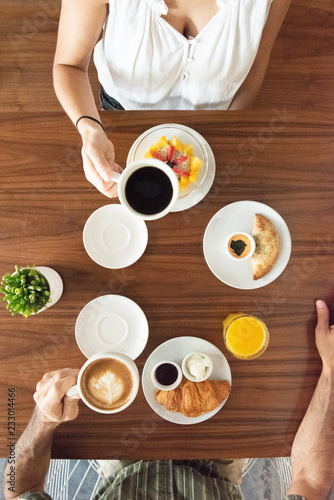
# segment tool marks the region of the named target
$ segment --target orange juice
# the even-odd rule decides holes
[[[241,313],[231,314],[223,321],[224,333],[224,341],[227,349],[236,357],[240,359],[254,359],[260,356],[267,348],[269,341],[269,333],[265,324],[260,320],[254,316]]]

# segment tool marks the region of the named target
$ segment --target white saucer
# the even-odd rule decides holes
[[[78,316],[75,327],[75,333],[77,344],[84,355],[88,358],[99,352],[116,352],[125,354],[134,360],[141,354],[145,347],[147,342],[149,329],[147,319],[142,309],[133,301],[126,297],[118,295],[104,295],[90,301],[81,311]]]
[[[217,278],[229,286],[240,289],[254,289],[262,287],[274,281],[283,271],[288,263],[291,252],[291,239],[289,230],[283,218],[272,208],[262,203],[254,201],[241,201],[227,205],[216,213],[209,222],[204,235],[203,246],[204,255],[207,263],[210,269]],[[226,238],[234,231],[238,231],[252,233],[255,213],[259,213],[267,217],[275,226],[279,234],[281,241],[281,250],[277,262],[271,271],[265,276],[257,281],[253,280],[251,268],[251,260],[239,261],[233,261],[227,254],[225,247]]]
[[[209,342],[203,339],[195,337],[178,337],[167,341],[160,345],[153,351],[147,360],[142,373],[142,381],[143,391],[147,401],[153,410],[164,419],[174,423],[188,425],[202,422],[210,418],[218,412],[226,402],[227,398],[216,408],[212,411],[194,418],[187,417],[178,412],[170,412],[162,405],[155,400],[154,395],[156,390],[151,379],[151,372],[155,365],[160,361],[167,360],[171,360],[177,363],[181,366],[183,358],[191,352],[200,352],[208,355],[213,363],[213,371],[210,380],[225,380],[232,384],[231,371],[228,363],[222,352],[215,346]]]
[[[98,209],[88,218],[83,231],[83,241],[85,249],[93,261],[102,266],[111,269],[119,269],[129,266],[138,260],[144,252],[146,248],[148,239],[148,233],[146,223],[138,217],[132,215],[122,206],[118,204],[109,204]]]
[[[145,153],[150,145],[159,140],[162,135],[170,136],[175,135],[184,143],[190,142],[188,134],[195,136],[202,148],[205,149],[208,159],[208,166],[207,171],[203,180],[198,187],[185,196],[180,197],[175,204],[171,212],[179,212],[191,208],[201,201],[208,193],[214,181],[216,168],[214,155],[211,148],[205,138],[195,130],[189,127],[179,124],[165,124],[150,128],[137,138],[130,149],[127,159],[127,165],[142,157]],[[200,156],[200,154],[196,148],[200,147],[193,144],[194,152]]]

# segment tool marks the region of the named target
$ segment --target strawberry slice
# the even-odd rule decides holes
[[[167,160],[170,161],[172,160],[173,155],[175,148],[175,146],[171,145],[169,145],[167,151]]]
[[[172,169],[176,174],[181,176],[190,177],[190,172],[186,172],[178,168],[173,167]]]
[[[187,160],[188,158],[188,156],[184,156],[177,158],[173,160],[174,165],[177,165]]]
[[[159,153],[155,151],[151,150],[150,151],[150,155],[151,153],[152,157],[161,161],[166,162],[167,160],[168,159]]]

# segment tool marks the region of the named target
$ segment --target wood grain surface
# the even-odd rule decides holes
[[[203,201],[188,211],[170,214],[162,219],[147,223],[149,234],[147,250],[138,262],[127,268],[114,271],[100,267],[87,256],[82,243],[82,229],[92,211],[110,202],[84,179],[80,154],[80,137],[63,112],[8,113],[2,116],[0,144],[1,194],[0,275],[12,271],[15,265],[47,265],[58,271],[64,281],[64,294],[58,303],[41,314],[27,319],[11,316],[0,303],[0,402],[0,455],[7,456],[7,390],[15,386],[17,437],[29,421],[34,405],[32,397],[36,384],[46,372],[63,367],[79,367],[86,361],[76,344],[74,332],[76,318],[84,305],[94,298],[108,293],[125,295],[138,303],[147,316],[150,328],[149,342],[137,362],[140,373],[151,352],[164,341],[181,335],[202,337],[215,344],[226,356],[230,364],[233,382],[231,395],[224,408],[208,421],[197,425],[181,426],[164,421],[150,409],[141,389],[134,403],[127,410],[112,416],[99,415],[81,403],[79,418],[57,428],[52,457],[73,458],[202,458],[284,456],[289,455],[293,438],[309,402],[321,369],[321,363],[314,343],[315,299],[324,298],[333,306],[334,199],[333,194],[333,126],[331,113],[297,113],[293,108],[280,106],[267,111],[245,113],[213,112],[118,112],[102,114],[108,135],[115,144],[117,161],[124,166],[129,149],[136,138],[149,127],[166,122],[182,123],[194,128],[208,140],[216,157],[217,175],[211,191]],[[203,257],[202,244],[204,231],[212,216],[222,207],[232,202],[249,199],[266,203],[280,213],[288,225],[292,239],[292,254],[287,268],[278,279],[266,287],[249,291],[237,290],[223,284],[210,271]],[[241,311],[264,317],[270,332],[270,346],[260,359],[247,362],[234,359],[225,349],[222,336],[222,321],[229,313]]]

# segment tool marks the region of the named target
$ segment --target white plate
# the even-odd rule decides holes
[[[204,235],[203,248],[205,259],[210,269],[217,278],[228,285],[235,288],[242,289],[254,289],[262,287],[272,282],[282,273],[288,263],[291,252],[291,239],[289,230],[283,218],[272,208],[262,203],[254,201],[241,201],[227,205],[216,213],[210,221],[207,227]],[[274,267],[267,275],[256,281],[252,279],[251,260],[239,261],[233,261],[227,254],[225,247],[225,243],[226,239],[232,232],[237,231],[252,233],[255,213],[259,213],[267,217],[275,226],[279,234],[281,241],[281,250],[277,261]]]
[[[164,135],[169,138],[174,134],[182,143],[191,143],[193,147],[194,155],[200,157],[206,156],[207,165],[204,179],[199,174],[196,189],[192,189],[192,185],[181,193],[181,195],[171,211],[172,212],[182,211],[192,207],[201,201],[209,191],[213,183],[215,176],[215,159],[211,148],[205,138],[192,128],[179,124],[163,124],[149,129],[136,139],[129,152],[127,159],[127,165],[138,159],[142,158],[152,144],[156,142]],[[196,138],[198,142],[196,143],[192,137]]]
[[[230,367],[223,353],[215,346],[209,342],[203,339],[195,337],[179,337],[167,341],[156,348],[151,354],[147,360],[142,373],[142,381],[143,391],[147,401],[153,410],[160,416],[168,421],[179,424],[194,424],[202,422],[210,418],[218,412],[226,402],[227,398],[216,408],[212,411],[195,418],[187,417],[178,412],[171,412],[161,405],[155,400],[154,395],[156,390],[151,380],[151,372],[154,367],[159,361],[170,360],[176,362],[181,366],[183,358],[191,352],[201,352],[208,355],[211,359],[213,363],[213,371],[210,380],[227,380],[231,386],[232,381]]]
[[[125,354],[134,360],[139,356],[144,349],[147,342],[149,329],[147,319],[142,309],[133,301],[126,297],[118,295],[105,295],[94,299],[87,304],[81,311],[78,316],[75,327],[75,333],[77,344],[84,355],[88,358],[99,352],[116,352]]]
[[[148,233],[146,223],[138,217],[132,215],[119,204],[110,204],[102,207],[93,212],[86,222],[83,233],[83,240],[85,249],[93,261],[102,266],[111,269],[119,269],[129,266],[138,260],[144,252],[146,248],[148,239]]]

